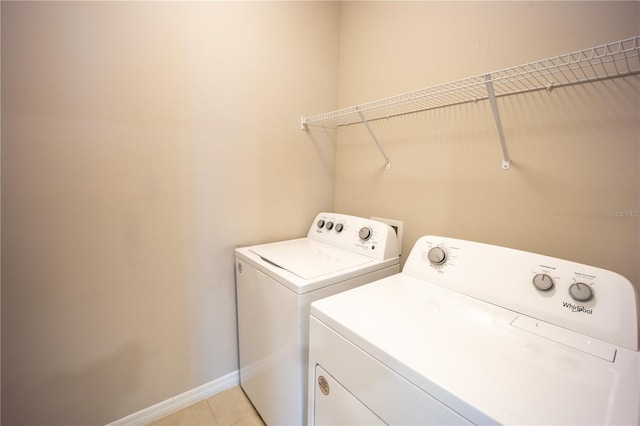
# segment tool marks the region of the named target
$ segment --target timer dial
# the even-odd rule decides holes
[[[541,291],[548,291],[552,289],[554,285],[553,279],[549,275],[545,274],[538,274],[534,276],[532,281],[535,288]]]
[[[579,302],[586,302],[592,299],[594,295],[591,286],[581,282],[573,283],[569,288],[569,293],[571,297],[575,300]]]
[[[434,265],[443,265],[447,260],[447,254],[443,248],[439,247],[434,247],[429,250],[428,254],[428,258],[430,262]]]
[[[366,241],[370,239],[372,235],[372,229],[368,227],[362,227],[359,232],[359,236],[362,240]]]

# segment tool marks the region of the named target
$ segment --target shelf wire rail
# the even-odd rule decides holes
[[[509,159],[494,98],[522,93],[590,82],[632,75],[640,73],[640,35],[629,38],[565,54],[446,83],[371,102],[313,116],[301,117],[301,129],[308,130],[309,125],[317,124],[334,127],[363,123],[370,129],[366,122],[438,108],[490,99],[501,139],[504,155],[503,168],[509,168]],[[390,168],[390,162],[376,138],[372,135],[387,162],[387,168]]]

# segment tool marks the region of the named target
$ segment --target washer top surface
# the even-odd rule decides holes
[[[237,248],[234,254],[298,294],[304,294],[338,282],[364,275],[382,269],[394,266],[398,269],[399,259],[396,233],[390,226],[379,221],[336,213],[328,213],[322,212],[317,215],[310,227],[306,237],[283,241]]]
[[[473,423],[482,424],[640,424],[640,357],[636,341],[628,342],[627,333],[618,333],[617,328],[636,330],[635,301],[624,304],[627,299],[607,292],[624,294],[630,283],[608,275],[604,271],[555,259],[530,257],[528,253],[512,251],[492,259],[479,259],[476,246],[453,240],[428,238],[417,242],[402,273],[314,302],[311,306],[311,315],[384,364]],[[576,309],[567,301],[575,272],[592,278],[595,297],[586,302],[574,302]],[[541,292],[531,283],[541,265],[553,268],[554,286],[552,290]],[[445,248],[449,263],[438,264],[441,252],[428,252],[435,246]],[[520,269],[526,263],[526,269],[519,275],[509,268]],[[524,305],[534,306],[527,312],[518,309]],[[633,321],[624,321],[626,313],[633,316]],[[525,290],[512,290],[522,284]],[[626,311],[619,322],[619,311]],[[463,284],[455,282],[465,276]],[[517,303],[510,303],[511,295]]]
[[[308,280],[314,279],[348,269],[374,263],[374,259],[306,238],[292,240],[252,247],[249,250],[257,255],[265,261],[273,265],[283,269],[303,279]]]

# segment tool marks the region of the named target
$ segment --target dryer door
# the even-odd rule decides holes
[[[380,419],[328,373],[320,366],[316,364],[315,373],[315,384],[313,394],[314,401],[313,406],[313,414],[311,426],[317,426],[342,425],[346,426],[365,425],[385,425],[385,423]]]

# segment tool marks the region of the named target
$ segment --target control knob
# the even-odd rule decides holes
[[[541,291],[548,291],[552,289],[554,285],[553,279],[549,275],[545,274],[538,274],[534,276],[532,281],[535,288]]]
[[[343,224],[339,223],[338,222],[335,226],[335,231],[338,233],[342,232],[343,228]]]
[[[443,248],[441,247],[434,247],[429,250],[428,255],[428,260],[434,265],[443,265],[447,260],[447,254]]]
[[[581,282],[577,282],[572,284],[569,288],[569,293],[571,297],[575,300],[579,302],[586,302],[592,299],[594,295],[591,286]]]
[[[364,241],[366,241],[370,239],[373,233],[371,228],[369,227],[362,227],[359,232],[359,237]]]

